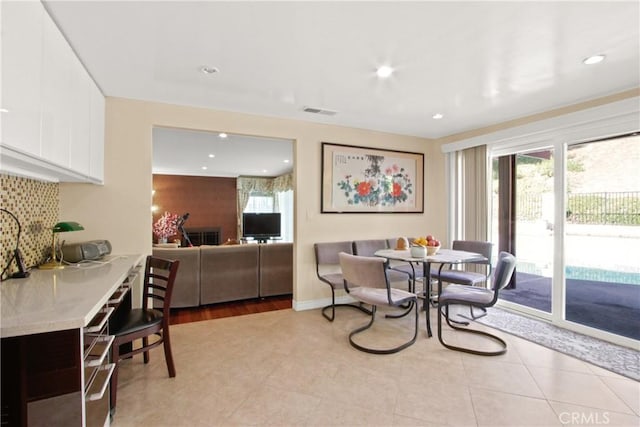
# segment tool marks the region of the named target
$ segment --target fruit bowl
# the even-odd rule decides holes
[[[412,246],[411,245],[410,250],[411,257],[416,258],[423,258],[428,255],[427,254],[427,248],[423,246]]]
[[[435,255],[439,250],[440,248],[439,244],[438,246],[426,246],[426,252],[427,256]]]

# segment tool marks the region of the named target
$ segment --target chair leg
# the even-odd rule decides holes
[[[389,349],[374,349],[362,346],[358,344],[353,340],[353,336],[362,332],[370,328],[374,322],[377,309],[377,306],[372,306],[371,315],[371,319],[369,323],[352,331],[349,335],[349,343],[355,348],[361,351],[373,354],[391,354],[396,353],[414,344],[417,338],[419,321],[418,304],[416,299],[410,302],[415,309],[415,324],[413,337],[408,341],[396,347]]]
[[[385,317],[388,318],[400,318],[404,317],[409,314],[412,310],[413,306],[413,301],[411,301],[406,305],[401,305],[400,308],[406,309],[405,311],[399,314],[386,314]]]
[[[165,356],[168,372],[170,377],[176,377],[176,372],[174,362],[171,349],[170,340],[169,328],[165,326],[163,329],[162,334],[163,344]]]
[[[149,361],[149,352],[148,350],[143,352],[143,359],[145,364],[147,364]],[[149,343],[148,337],[144,337],[143,339],[142,337],[143,347],[148,347]]]
[[[364,307],[362,303],[360,303],[357,305],[344,303],[340,304],[335,304],[335,292],[332,287],[332,303],[322,308],[321,313],[328,321],[333,322],[335,318],[335,307],[349,307],[357,309],[371,316],[371,311]],[[326,312],[329,309],[331,309],[331,316],[327,315]]]
[[[472,354],[487,356],[497,356],[506,353],[507,349],[507,345],[505,341],[498,337],[487,332],[454,326],[450,321],[449,316],[449,304],[445,304],[444,306],[438,306],[438,338],[441,344],[445,347],[452,350],[464,352]],[[460,331],[484,336],[500,344],[501,349],[496,351],[483,351],[456,346],[447,343],[443,340],[442,333],[442,317],[444,317],[447,323],[452,329]],[[444,314],[442,310],[444,307]]]

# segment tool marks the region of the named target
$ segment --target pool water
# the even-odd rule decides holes
[[[640,285],[640,273],[628,272],[623,272],[592,268],[585,267],[567,266],[565,269],[565,275],[567,279],[586,280],[604,282],[619,283]]]

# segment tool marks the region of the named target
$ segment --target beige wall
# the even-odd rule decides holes
[[[294,300],[298,303],[330,297],[326,287],[316,279],[313,246],[313,242],[373,238],[384,238],[402,235],[435,234],[446,240],[446,210],[444,157],[440,151],[440,145],[426,139],[388,134],[357,129],[306,122],[115,98],[106,98],[105,186],[82,184],[60,184],[61,217],[72,218],[85,226],[85,239],[106,238],[110,240],[116,253],[137,253],[150,254],[151,248],[152,126],[161,126],[290,139],[294,140],[295,232]],[[321,145],[322,141],[425,153],[425,214],[320,214],[320,163]]]

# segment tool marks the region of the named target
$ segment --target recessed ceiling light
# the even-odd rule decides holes
[[[224,139],[228,137],[229,136],[225,133],[219,133],[218,137],[219,135],[219,139],[220,138]]]
[[[444,115],[440,113],[437,113],[433,115],[432,118],[438,120],[443,118],[444,116]]]
[[[213,158],[216,156],[213,154],[209,154],[208,156],[209,158]]]
[[[379,67],[376,71],[377,76],[380,78],[386,78],[390,77],[394,70],[393,68],[387,65],[384,65]]]
[[[219,72],[219,69],[215,67],[209,66],[202,66],[200,69],[201,72],[205,74],[214,74]]]
[[[265,169],[262,170],[263,173],[267,173],[268,171]]]
[[[207,167],[206,166],[202,166],[201,170],[202,169],[203,170],[207,170]]]
[[[599,55],[594,55],[584,59],[583,62],[586,65],[591,65],[596,64],[601,62],[605,59],[605,55],[601,54],[597,54]]]
[[[285,159],[284,162],[284,163],[288,163],[291,161],[289,159]]]
[[[8,113],[9,111],[8,109],[4,108],[0,108],[0,113]]]

